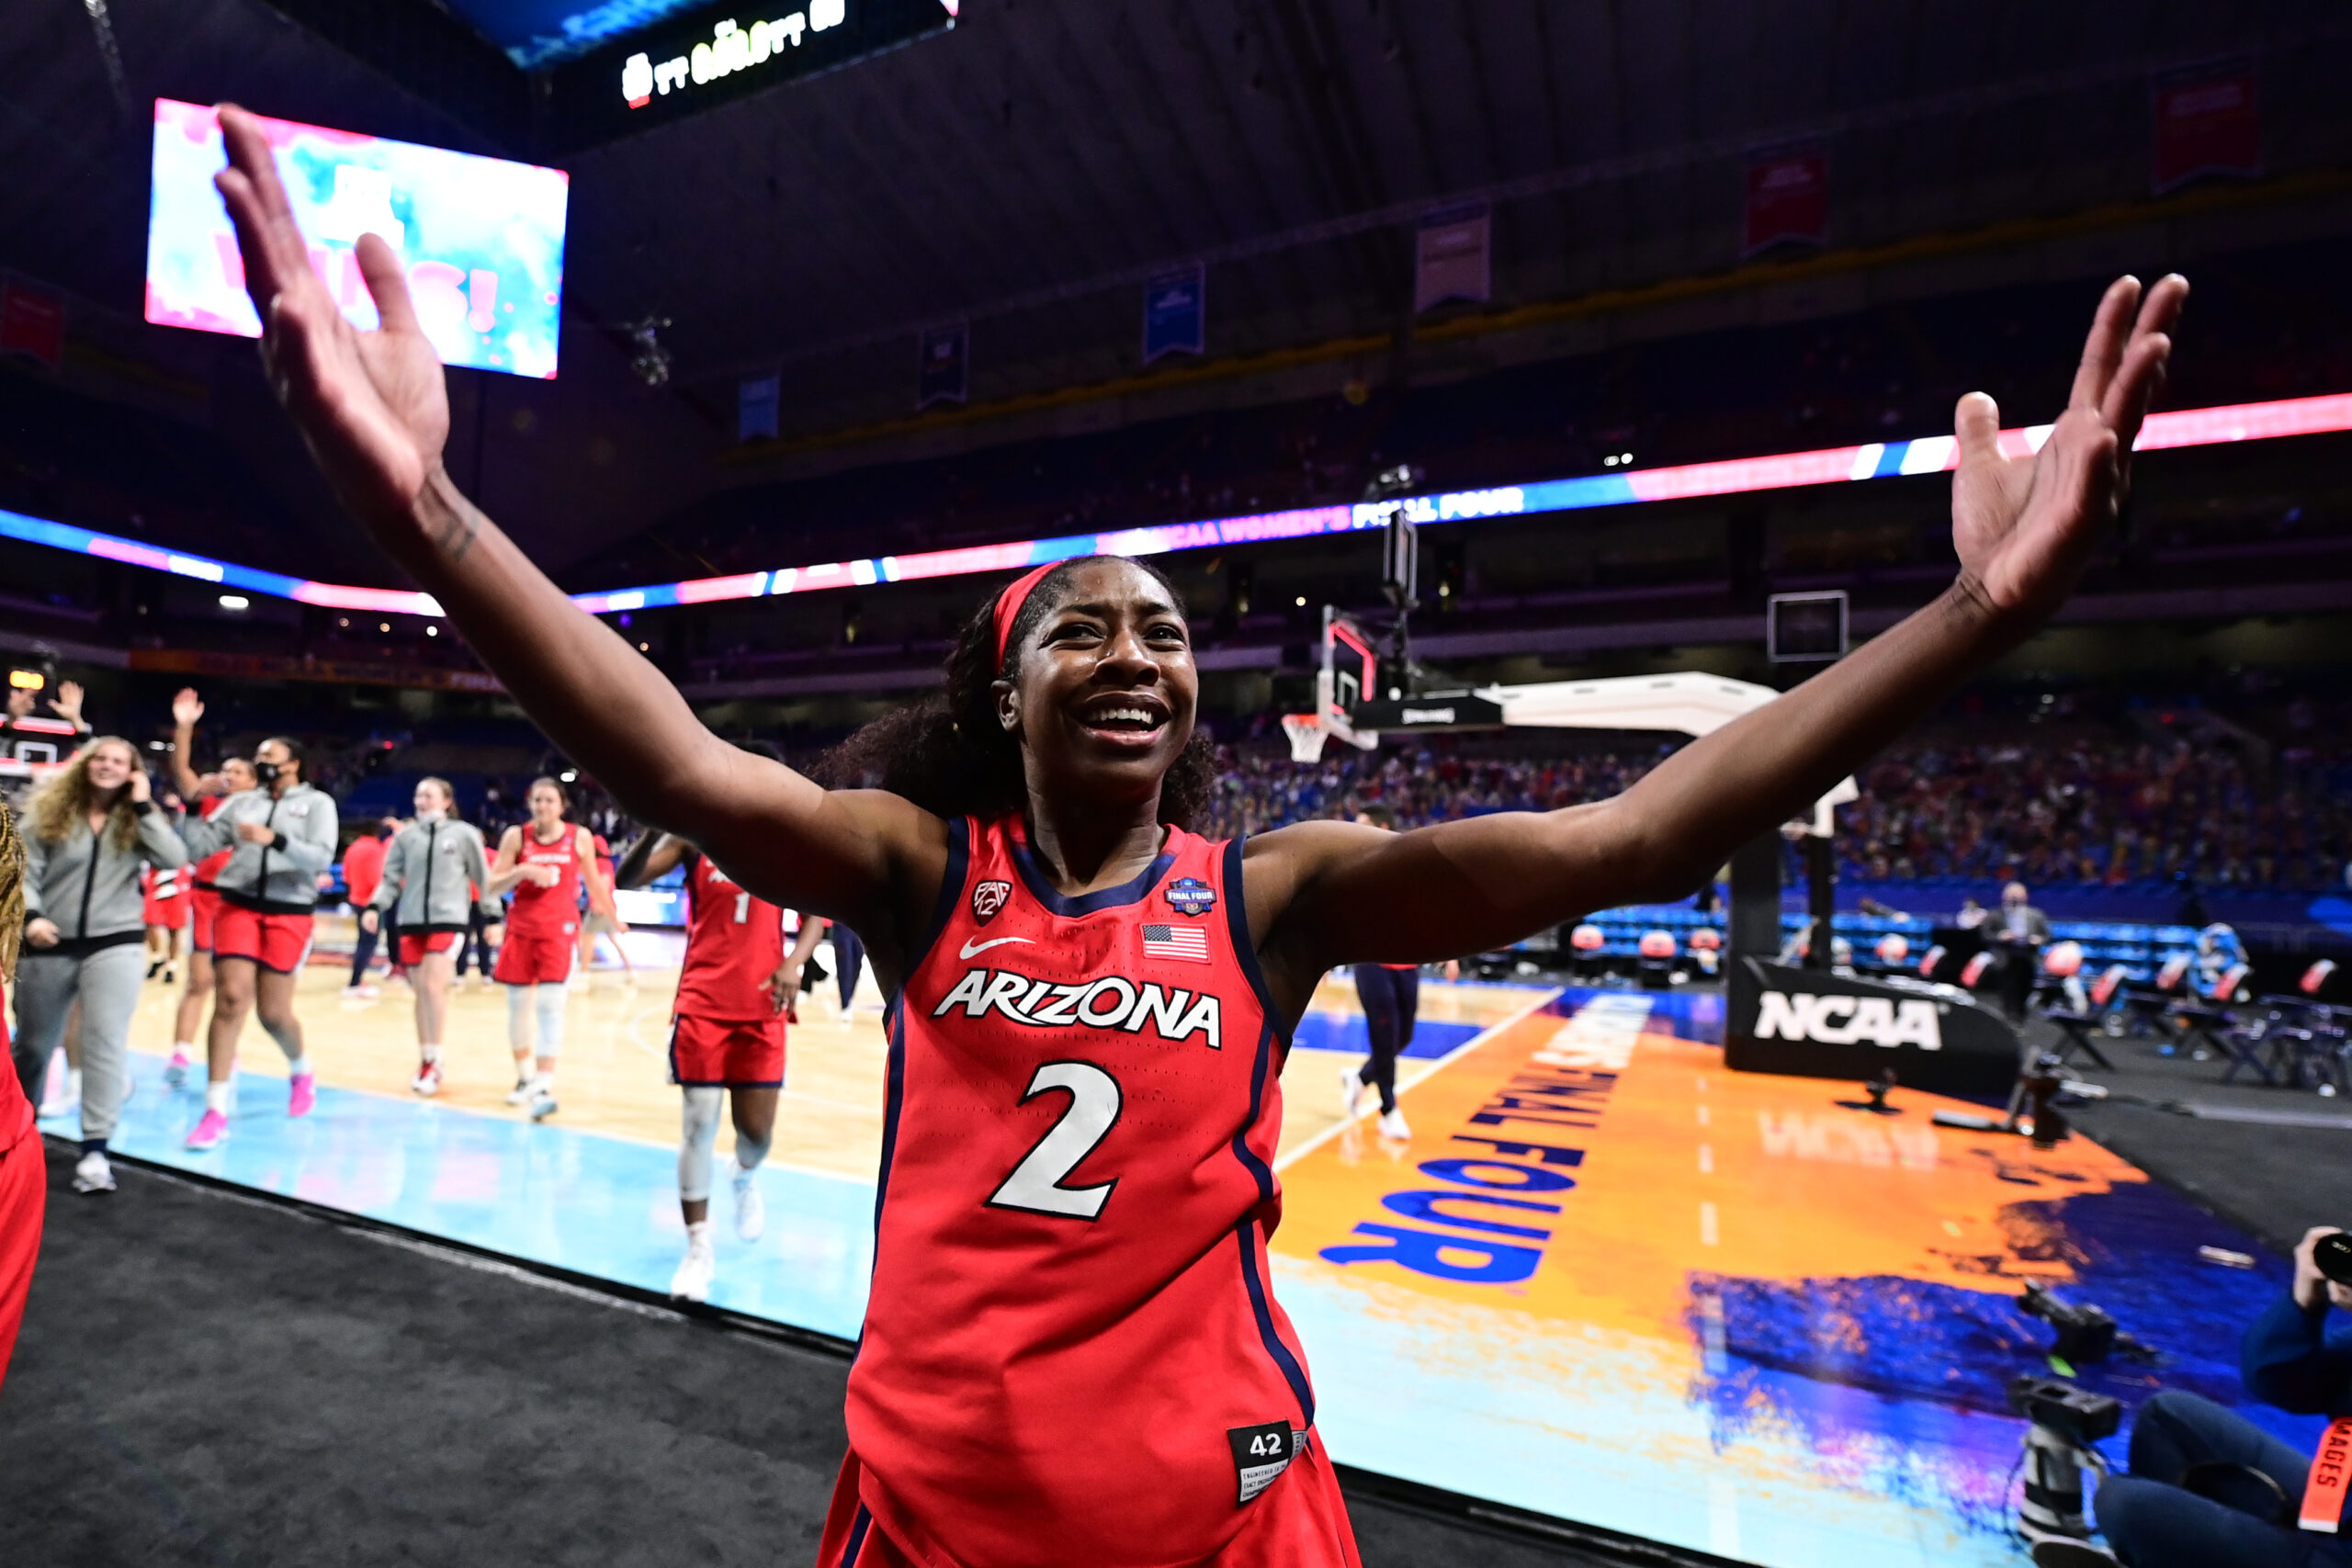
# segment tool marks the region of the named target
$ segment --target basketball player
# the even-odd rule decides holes
[[[145,978],[153,981],[159,975],[166,986],[175,983],[180,938],[189,926],[187,888],[184,882],[185,866],[165,870],[151,867],[143,874],[141,890],[146,950],[149,957]]]
[[[216,880],[233,853],[233,846],[225,846],[188,864],[190,939],[187,983],[175,1012],[173,1055],[164,1075],[169,1087],[179,1089],[195,1057],[197,1031],[204,1020],[204,1009],[214,989],[212,945],[220,897]],[[258,787],[250,761],[240,757],[224,758],[218,771],[198,776],[192,764],[194,727],[205,709],[193,689],[182,689],[172,703],[175,728],[172,763],[178,790],[187,809],[209,820],[231,795]]]
[[[684,839],[650,831],[628,857],[618,886],[640,886],[682,865],[685,868],[688,937],[673,1012],[670,1055],[671,1078],[684,1090],[684,1111],[677,1180],[689,1246],[669,1289],[673,1299],[707,1301],[717,1266],[708,1221],[712,1163],[723,1096],[730,1106],[736,1136],[732,1178],[736,1235],[746,1242],[757,1240],[763,1229],[764,1205],[755,1178],[771,1145],[785,1071],[788,1011],[799,990],[802,968],[825,923],[805,918],[787,951],[786,912],[739,886]]]
[[[510,1041],[518,1077],[506,1103],[526,1106],[533,1122],[542,1121],[558,1111],[553,1084],[564,1031],[567,984],[573,964],[582,888],[609,902],[610,891],[596,871],[593,840],[587,829],[564,818],[569,798],[558,781],[542,776],[532,783],[526,795],[530,822],[505,829],[490,872],[485,898],[514,891],[492,977],[507,987]],[[533,1015],[537,1035],[534,1066]]]
[[[442,1057],[452,965],[473,913],[495,921],[498,900],[485,890],[491,880],[480,830],[457,818],[453,789],[447,780],[430,776],[419,781],[413,796],[414,818],[392,839],[377,887],[359,918],[363,933],[373,934],[390,911],[398,928],[397,959],[411,974],[421,1063],[410,1087],[418,1096],[436,1096],[443,1082]]]
[[[621,939],[630,928],[619,918],[616,905],[608,898],[600,906],[592,893],[585,897],[579,927],[580,957],[574,981],[584,988],[590,984],[597,935],[607,935],[623,972],[623,988],[633,990],[637,985],[633,964]],[[603,834],[591,832],[596,873],[609,889],[615,876],[615,863],[609,843]]]
[[[1409,1140],[1411,1134],[1396,1099],[1396,1063],[1403,1050],[1411,1043],[1417,1017],[1419,976],[1419,964],[1359,963],[1352,965],[1352,976],[1366,1022],[1372,1055],[1361,1069],[1342,1070],[1343,1108],[1351,1122],[1356,1115],[1363,1088],[1375,1087],[1380,1100],[1379,1133],[1398,1142]],[[1356,818],[1357,824],[1390,833],[1396,830],[1395,813],[1384,804],[1365,806]],[[1445,978],[1458,979],[1458,964],[1449,960]]]
[[[1548,813],[1498,813],[1396,833],[1322,820],[1218,844],[1183,828],[1207,807],[1215,754],[1194,728],[1198,681],[1181,602],[1148,565],[1099,556],[1037,568],[982,605],[956,642],[944,694],[880,720],[846,743],[837,767],[882,787],[831,791],[707,732],[668,681],[603,622],[583,614],[459,492],[440,459],[448,420],[444,378],[389,244],[368,235],[356,251],[384,327],[356,332],[313,272],[258,124],[234,107],[220,114],[232,164],[218,181],[236,224],[274,383],[345,503],[450,617],[539,727],[638,817],[683,833],[755,896],[854,925],[893,1004],[871,1303],[848,1390],[848,1451],[818,1556],[822,1568],[1354,1567],[1358,1561],[1297,1341],[1269,1288],[1283,1044],[1326,971],[1345,962],[1419,962],[1500,946],[1595,908],[1689,896],[1739,845],[1806,807],[1975,671],[2027,637],[2062,602],[2123,494],[2130,447],[2164,369],[2185,283],[2118,281],[2100,303],[2069,406],[2033,457],[2007,457],[1990,398],[1962,400],[1953,504],[1959,579],[1939,600],[1771,704],[1682,748],[1618,798]]]
[[[334,799],[303,781],[303,748],[290,738],[276,737],[262,741],[252,759],[257,787],[229,795],[211,818],[184,819],[179,829],[191,859],[200,860],[225,847],[233,852],[217,878],[221,901],[213,919],[213,958],[217,992],[209,1031],[206,1110],[186,1141],[188,1149],[214,1148],[227,1133],[238,1042],[247,1014],[257,1011],[263,1027],[287,1055],[289,1072],[288,1116],[307,1117],[315,1103],[315,1075],[293,1005],[296,981],[311,944],[318,875],[333,863],[339,837]]]

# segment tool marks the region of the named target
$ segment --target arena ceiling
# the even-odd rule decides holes
[[[1860,244],[2145,196],[2151,71],[2240,55],[2259,63],[2267,167],[2278,175],[2342,162],[2348,135],[2339,101],[2352,29],[2333,9],[2282,0],[2045,3],[1682,0],[965,0],[952,31],[639,134],[553,152],[528,111],[529,80],[459,15],[414,0],[20,0],[0,15],[0,264],[65,288],[168,374],[210,378],[249,348],[139,326],[149,99],[231,97],[287,117],[560,164],[572,173],[565,378],[550,389],[499,389],[484,437],[526,491],[563,515],[549,547],[576,557],[729,479],[708,458],[731,438],[735,378],[780,370],[786,433],[831,430],[910,413],[919,330],[969,320],[974,401],[1135,375],[1142,278],[1160,265],[1205,258],[1212,358],[1344,338],[1409,340],[1409,226],[1420,212],[1464,197],[1493,202],[1498,307],[1732,268],[1747,151],[1784,138],[1821,138],[1832,161],[1832,246]],[[620,323],[662,317],[675,379],[651,393],[625,374]],[[591,441],[620,442],[632,479],[580,482]],[[508,414],[536,397],[538,448],[506,453]]]

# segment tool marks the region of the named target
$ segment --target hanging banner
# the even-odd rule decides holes
[[[2249,61],[2206,63],[2158,74],[2152,80],[2154,189],[2160,194],[2210,173],[2246,176],[2260,175],[2258,71]]]
[[[925,330],[920,339],[918,411],[938,402],[965,403],[967,390],[968,323],[960,322]]]
[[[1165,354],[1177,353],[1204,354],[1205,334],[1204,265],[1198,262],[1156,275],[1147,281],[1144,291],[1143,362],[1148,366]]]
[[[62,296],[12,279],[0,284],[0,353],[25,353],[53,369],[62,362],[64,330],[65,305]]]
[[[1820,246],[1826,243],[1827,224],[1827,151],[1819,141],[1751,150],[1746,174],[1742,256],[1749,256],[1784,241]]]
[[[774,439],[777,434],[780,375],[771,374],[765,377],[745,379],[739,384],[739,441],[748,442],[756,439]]]
[[[1453,299],[1486,302],[1490,297],[1490,208],[1481,203],[1431,212],[1421,219],[1417,231],[1415,312],[1419,313]]]

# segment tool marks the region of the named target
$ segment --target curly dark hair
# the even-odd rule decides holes
[[[937,816],[989,819],[1019,812],[1027,802],[1019,740],[1000,724],[991,685],[998,679],[1017,679],[1022,649],[1040,621],[1062,604],[1070,572],[1093,560],[1118,559],[1147,573],[1162,586],[1181,616],[1184,602],[1166,576],[1148,563],[1119,557],[1083,556],[1061,562],[1035,584],[1013,624],[1001,667],[995,664],[994,594],[981,604],[961,629],[945,665],[945,690],[869,723],[820,758],[808,773],[828,788],[877,787],[897,794]],[[1205,817],[1216,773],[1213,744],[1196,729],[1162,780],[1160,819],[1188,829]]]

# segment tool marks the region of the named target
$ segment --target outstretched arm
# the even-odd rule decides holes
[[[647,886],[683,863],[692,848],[683,838],[650,829],[632,845],[616,866],[615,886],[625,889]]]
[[[206,709],[194,688],[184,688],[175,694],[172,705],[175,728],[172,766],[178,792],[192,809],[203,792],[203,781],[196,772],[192,761],[194,728]]]
[[[2130,447],[2164,373],[2187,282],[2169,276],[2146,291],[2127,277],[2107,290],[2087,339],[2068,407],[2036,456],[2010,457],[1999,451],[1999,412],[1989,396],[1969,393],[1956,412],[1962,457],[1953,483],[1953,539],[1962,570],[1939,600],[1793,691],[1683,749],[1615,799],[1541,815],[1498,814],[1396,834],[1339,823],[1304,823],[1251,841],[1250,898],[1255,935],[1279,992],[1293,991],[1337,962],[1427,960],[1498,946],[1594,908],[1687,896],[1734,848],[1801,811],[1935,705],[1969,674],[2019,643],[2059,607],[2126,492]]]
[[[449,421],[443,371],[413,310],[399,260],[380,236],[362,236],[356,259],[381,315],[381,331],[364,334],[352,329],[315,275],[261,130],[244,111],[225,105],[220,113],[230,162],[217,182],[237,229],[248,288],[264,324],[263,356],[274,387],[345,505],[379,543],[430,594],[546,734],[612,790],[635,817],[686,834],[753,891],[778,902],[840,914],[910,940],[944,873],[946,826],[899,798],[874,792],[827,792],[778,763],[736,749],[708,733],[666,680],[605,625],[580,612],[458,489],[441,462]]]

